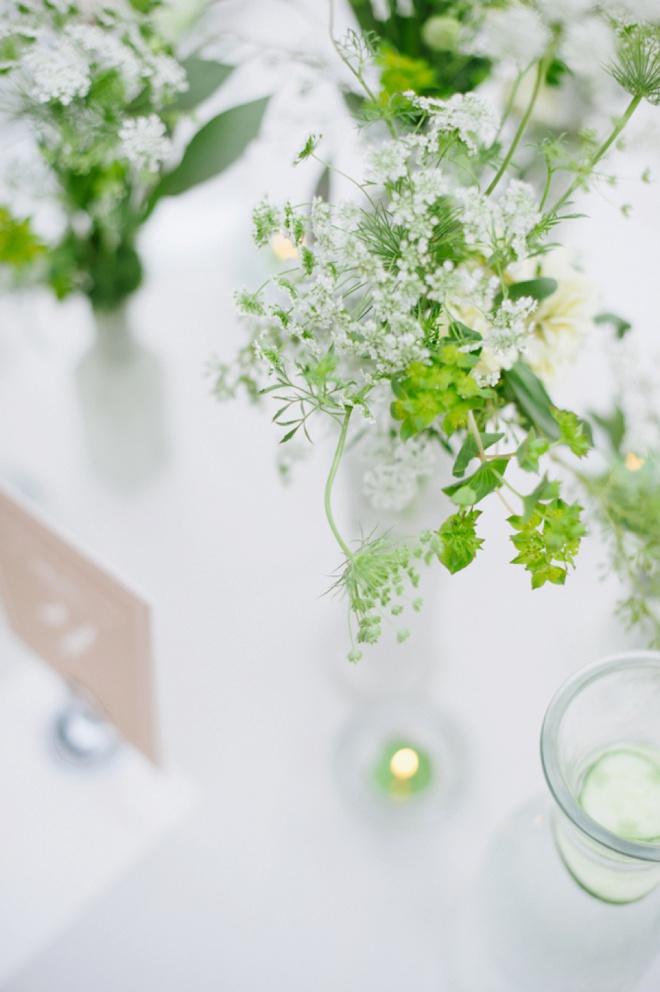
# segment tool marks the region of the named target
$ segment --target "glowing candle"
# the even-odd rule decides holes
[[[394,740],[387,743],[383,748],[374,771],[374,779],[377,785],[395,801],[403,801],[427,788],[432,780],[432,766],[428,754],[412,743]]]

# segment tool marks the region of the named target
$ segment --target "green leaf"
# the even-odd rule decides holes
[[[322,135],[318,133],[313,133],[308,136],[303,147],[296,156],[293,162],[294,167],[314,154],[315,151],[322,139]]]
[[[520,519],[522,523],[527,522],[532,516],[537,509],[539,503],[552,500],[558,497],[560,489],[560,482],[550,480],[545,475],[541,481],[531,494],[523,498],[523,515]]]
[[[528,435],[515,452],[520,467],[526,471],[535,472],[539,472],[539,458],[549,450],[549,441],[545,438],[539,438],[535,430],[532,426],[529,431]]]
[[[472,505],[478,502],[491,492],[502,485],[502,477],[508,465],[508,460],[503,458],[483,463],[476,472],[464,482],[451,485],[443,488],[443,492],[460,505]],[[471,494],[474,498],[467,499]]]
[[[0,263],[20,269],[27,266],[38,256],[45,252],[46,247],[31,230],[31,223],[29,218],[19,220],[14,217],[6,207],[0,205]]]
[[[178,195],[224,171],[240,157],[249,143],[258,134],[269,96],[231,109],[213,118],[195,135],[185,150],[182,160],[178,167],[164,177],[154,193],[154,197]]]
[[[622,338],[632,329],[632,324],[623,318],[613,313],[605,312],[596,316],[593,321],[597,324],[609,324],[613,326],[618,340]]]
[[[592,442],[589,429],[585,422],[579,419],[576,414],[571,411],[554,409],[553,414],[560,430],[559,443],[567,445],[573,454],[580,458],[585,456],[592,446]]]
[[[449,338],[460,345],[474,345],[483,341],[481,334],[459,321],[455,320],[449,324]]]
[[[436,553],[440,562],[453,574],[468,566],[475,559],[477,552],[483,545],[483,539],[476,536],[476,522],[481,513],[478,509],[465,512],[459,512],[449,517],[436,532],[441,542],[440,548]]]
[[[474,435],[470,432],[458,453],[453,468],[453,475],[457,477],[462,477],[470,461],[479,454],[478,446]],[[504,437],[504,433],[480,433],[480,437],[483,450],[487,450]]]
[[[558,286],[557,280],[547,277],[539,277],[531,280],[527,280],[515,283],[507,287],[507,298],[513,301],[525,297],[530,297],[540,302],[555,292]],[[493,302],[495,307],[499,306],[504,298],[501,292],[496,295]]]
[[[612,447],[615,452],[620,452],[626,429],[625,417],[620,407],[616,406],[609,416],[596,414],[592,412],[590,414],[591,419],[605,432]]]
[[[225,81],[235,68],[217,62],[204,60],[192,56],[182,62],[189,85],[186,91],[178,95],[174,110],[181,113],[190,112],[211,96]]]
[[[503,372],[502,378],[512,397],[524,415],[537,429],[543,435],[553,440],[558,440],[560,436],[560,430],[552,411],[554,407],[550,398],[541,381],[528,366],[522,360],[518,360],[512,369]]]
[[[476,492],[472,487],[467,484],[464,484],[459,486],[451,496],[452,501],[459,506],[469,506],[473,505],[478,501]]]
[[[365,97],[349,91],[345,91],[342,95],[345,103],[350,113],[355,117],[359,118],[363,110],[365,103]]]
[[[546,503],[537,501],[532,514],[527,519],[516,515],[507,519],[516,532],[511,536],[511,540],[518,553],[511,563],[523,565],[532,575],[532,588],[539,588],[547,582],[561,585],[565,582],[568,566],[572,566],[580,545],[580,539],[587,532],[581,521],[582,508],[578,503],[568,504],[556,496]],[[542,485],[549,488],[553,484],[544,479]]]
[[[330,202],[331,188],[331,170],[327,165],[321,173],[314,192],[314,196],[319,198],[326,202]]]
[[[558,566],[548,564],[535,570],[532,576],[532,589],[539,588],[547,582],[563,585],[567,576],[567,570]]]

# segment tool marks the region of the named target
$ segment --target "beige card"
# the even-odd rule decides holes
[[[141,750],[153,761],[157,760],[151,664],[151,612],[148,604],[17,497],[0,487],[0,591],[9,621],[16,635],[59,673],[81,685],[91,692],[105,715],[127,739]]]

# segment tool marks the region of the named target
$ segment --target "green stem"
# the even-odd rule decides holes
[[[331,494],[334,481],[343,454],[350,417],[352,413],[353,408],[349,407],[345,412],[339,439],[335,452],[325,488],[324,502],[326,515],[331,530],[340,547],[348,559],[353,559],[353,554],[341,536],[334,520],[331,507]]]
[[[378,107],[378,101],[363,77],[361,73],[357,71],[343,53],[334,35],[334,0],[330,0],[330,36],[331,42],[335,50],[344,64],[358,81],[374,105]],[[397,139],[397,134],[391,120],[385,118],[385,122],[390,134],[393,139]]]
[[[624,129],[643,98],[640,94],[633,97],[608,138],[603,142],[586,167],[580,171],[571,184],[552,209],[549,216],[556,216],[560,208],[567,202],[578,187],[583,183],[585,176],[591,175],[595,167],[619,136]]]
[[[490,196],[497,186],[507,169],[531,118],[541,87],[544,78],[546,74],[550,56],[546,56],[538,65],[535,83],[531,98],[525,113],[521,121],[509,150],[502,163],[497,173],[486,191],[486,195]]]

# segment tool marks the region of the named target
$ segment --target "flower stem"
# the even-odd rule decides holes
[[[354,556],[341,536],[334,520],[331,507],[331,498],[332,488],[343,453],[346,439],[349,421],[353,408],[350,407],[346,409],[343,419],[340,435],[326,484],[325,489],[324,503],[326,515],[329,525],[336,540],[342,550],[348,559],[352,559]]]
[[[591,175],[595,167],[619,136],[624,129],[643,98],[640,94],[636,94],[631,100],[623,114],[618,120],[614,128],[608,137],[601,145],[584,169],[580,171],[564,194],[560,198],[552,209],[551,216],[556,216],[560,208],[567,202],[578,187],[584,180],[585,176]]]
[[[503,161],[497,173],[492,181],[486,191],[486,195],[490,196],[493,192],[507,169],[531,118],[540,90],[542,83],[547,71],[548,61],[548,55],[538,63],[535,83],[531,98],[513,140],[508,152]]]

